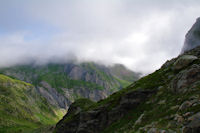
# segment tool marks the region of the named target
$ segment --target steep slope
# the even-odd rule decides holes
[[[36,88],[32,85],[28,83],[19,80],[13,79],[4,75],[0,75],[0,132],[4,133],[9,132],[7,133],[20,132],[29,132],[42,126],[46,126],[55,124],[62,116],[64,112],[61,110],[49,104],[48,103],[45,98],[41,97],[37,92]]]
[[[192,27],[188,32],[185,37],[185,40],[184,45],[182,49],[182,53],[184,53],[184,52],[192,49],[198,46],[200,46],[200,18],[197,18],[196,22],[195,23]]]
[[[9,68],[0,69],[0,73],[2,73],[27,82],[33,84],[37,89],[39,94],[46,98],[49,103],[60,108],[65,108],[67,109],[69,105],[76,99],[82,97],[88,98],[97,101],[106,97],[116,91],[128,85],[133,81],[139,78],[139,73],[134,73],[122,66],[121,68],[115,69],[116,66],[108,67],[90,62],[78,64],[71,62],[70,63],[60,64],[51,64],[38,66],[34,65],[29,65],[17,66]]]
[[[72,106],[68,109],[76,113],[68,112],[67,114],[56,126],[54,133],[86,133],[112,132],[121,133],[146,132],[151,133],[168,132],[172,133],[176,132],[189,133],[200,133],[200,60],[200,47],[196,48],[178,57],[166,62],[160,69],[149,75],[137,81],[126,88],[119,91],[113,94],[107,98],[91,105],[88,107],[75,108]],[[78,101],[73,104],[85,106]]]
[[[129,82],[127,83],[125,83],[123,87],[127,87],[128,84],[131,84],[129,83],[137,80],[138,80],[138,78],[140,74],[141,73],[137,73],[132,71],[128,69],[124,66],[121,64],[115,64],[114,66],[110,67],[109,68],[112,74],[118,78],[118,80],[124,80],[124,82]]]

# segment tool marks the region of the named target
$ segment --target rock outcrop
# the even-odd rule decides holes
[[[182,49],[182,52],[180,53],[183,53],[194,48],[198,46],[200,46],[200,18],[197,18],[196,22],[188,32],[185,37],[185,40],[184,45]]]
[[[81,133],[96,133],[100,132],[109,125],[123,117],[132,109],[137,107],[138,106],[147,99],[153,94],[155,93],[155,91],[143,90],[145,91],[140,90],[142,91],[136,91],[127,93],[122,96],[119,100],[119,104],[115,105],[115,107],[111,109],[109,109],[112,104],[110,103],[103,106],[98,107],[90,111],[81,111],[81,109],[78,110],[79,113],[77,113],[77,109],[72,111],[76,113],[74,114],[71,113],[72,108],[74,108],[73,105],[77,103],[76,102],[71,105],[68,114],[57,124],[57,128],[56,132],[63,133],[76,133],[74,132]],[[73,117],[76,118],[71,121],[70,122],[69,117]]]

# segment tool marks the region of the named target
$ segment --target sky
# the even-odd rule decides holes
[[[23,64],[27,64],[34,62],[37,64],[43,64],[51,62],[62,63],[72,60],[77,60],[78,62],[91,61],[102,63],[107,65],[111,65],[115,63],[119,63],[123,64],[133,71],[148,73],[152,72],[160,67],[166,61],[179,55],[184,42],[185,35],[200,15],[200,1],[198,0],[138,0],[0,0],[0,67],[5,67]]]

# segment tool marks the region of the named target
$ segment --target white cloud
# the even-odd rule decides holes
[[[24,63],[28,63],[33,60],[39,63],[45,63],[51,61],[66,61],[72,58],[77,58],[82,61],[95,61],[107,64],[118,63],[123,63],[131,69],[137,71],[148,73],[158,68],[167,60],[178,55],[183,44],[184,36],[200,13],[200,2],[196,0],[189,1],[185,0],[181,1],[177,0],[162,1],[158,0],[147,1],[143,0],[84,0],[60,0],[56,1],[52,0],[35,0],[29,1],[21,0],[17,1],[2,0],[0,3],[0,28],[3,29],[0,33],[0,56],[3,57],[0,61],[0,66],[7,66]]]

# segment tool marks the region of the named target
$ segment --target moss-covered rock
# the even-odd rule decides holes
[[[173,69],[175,70],[179,70],[182,69],[187,66],[194,61],[198,59],[196,56],[190,55],[184,55],[180,57],[179,57],[173,65]]]

